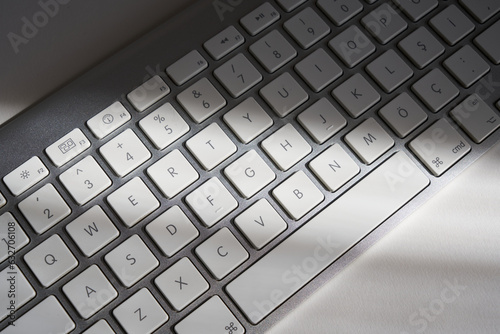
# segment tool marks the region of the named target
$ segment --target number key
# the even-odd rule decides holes
[[[188,113],[195,122],[200,123],[205,120],[226,105],[226,101],[207,78],[203,78],[185,90],[177,96],[177,99],[182,106]]]
[[[299,43],[302,48],[307,49],[309,48],[330,32],[330,28],[319,16],[312,8],[306,8],[295,16],[284,23],[284,27],[291,36]]]
[[[214,75],[234,98],[238,97],[262,80],[262,75],[257,70],[243,54],[239,54],[215,70]]]
[[[269,73],[273,73],[289,61],[296,57],[297,53],[290,43],[276,30],[274,30],[258,41],[250,46],[249,50],[257,59]]]

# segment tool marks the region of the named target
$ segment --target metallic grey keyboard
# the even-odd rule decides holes
[[[496,40],[500,32],[500,2],[493,0],[476,1],[344,0],[273,0],[265,1],[200,1],[37,105],[0,128],[0,329],[0,333],[263,333],[296,305],[477,159],[500,139],[500,49]]]

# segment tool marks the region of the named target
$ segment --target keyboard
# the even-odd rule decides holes
[[[343,0],[335,1],[278,0],[274,1],[199,1],[0,128],[0,293],[0,333],[262,333],[343,268],[499,141],[499,79],[500,49],[494,39],[500,32],[500,2],[492,0],[476,1]]]

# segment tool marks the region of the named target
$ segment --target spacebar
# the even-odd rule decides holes
[[[308,222],[226,286],[227,291],[251,323],[255,324],[260,321],[329,265],[422,190],[429,184],[429,180],[403,152],[397,152],[338,199],[330,204]]]

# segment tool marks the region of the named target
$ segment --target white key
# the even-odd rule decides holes
[[[175,310],[180,311],[191,303],[202,294],[209,289],[209,285],[207,282],[188,258],[184,257],[178,261],[155,279],[155,283],[168,301],[174,308]]]
[[[166,85],[162,78],[156,75],[135,89],[126,96],[130,102],[139,112],[143,111],[166,95],[170,92],[170,88]]]
[[[226,101],[223,97],[207,78],[202,78],[181,93],[177,95],[177,100],[195,122],[200,123],[205,120],[226,105]]]
[[[50,295],[25,314],[22,317],[15,321],[15,326],[10,325],[1,332],[3,334],[15,334],[38,333],[51,333],[66,334],[71,332],[75,328],[75,324],[58,301],[53,295]]]
[[[231,95],[236,98],[243,94],[263,79],[262,75],[260,73],[250,61],[241,53],[232,58],[216,69],[214,70],[213,74]]]
[[[203,44],[204,47],[212,57],[216,60],[218,60],[226,55],[235,49],[240,45],[244,43],[245,39],[237,30],[234,26],[230,26],[213,37]]]
[[[0,208],[4,206],[7,202],[5,198],[1,192],[0,193]]]
[[[113,240],[118,237],[119,232],[108,216],[104,212],[101,207],[96,205],[74,220],[66,226],[66,230],[84,254],[88,257],[93,255]]]
[[[312,148],[294,127],[289,122],[263,141],[261,144],[264,151],[269,155],[279,168],[283,171],[287,170],[297,163],[311,152]]]
[[[39,234],[44,232],[59,222],[70,214],[71,210],[52,184],[47,184],[19,203],[19,209],[28,221],[34,230]]]
[[[186,146],[201,164],[205,170],[210,170],[212,169],[221,163],[234,153],[236,152],[237,148],[236,146],[220,127],[217,123],[212,123],[187,141]]]
[[[236,225],[250,242],[254,248],[261,249],[280,234],[287,228],[287,224],[283,219],[269,203],[264,197],[255,203],[234,219]]]
[[[61,174],[59,178],[61,182],[71,195],[76,202],[80,205],[84,205],[89,201],[94,198],[112,185],[111,180],[95,160],[92,156],[88,156]]]
[[[19,268],[15,264],[11,264],[0,272],[0,291],[4,292],[4,296],[0,302],[0,321],[9,316],[9,321],[14,320],[16,311],[18,310],[29,301],[35,297],[36,293],[35,291]]]
[[[477,94],[473,94],[468,97],[459,105],[452,110],[450,114],[476,143],[480,143],[492,133],[500,126],[499,117]]]
[[[273,30],[256,42],[249,46],[249,50],[252,54],[269,73],[273,73],[297,56],[297,52],[282,34],[277,30]]]
[[[272,194],[279,203],[294,220],[298,220],[323,201],[324,197],[322,193],[307,176],[302,170],[300,170],[291,176],[272,191]]]
[[[427,114],[405,91],[388,103],[379,110],[379,114],[384,121],[391,127],[400,138],[404,138],[417,128],[420,125],[428,119]]]
[[[467,154],[471,149],[470,144],[450,125],[446,119],[440,119],[432,125],[417,137],[409,143],[409,147],[435,176],[440,176],[447,170]]]
[[[280,14],[270,3],[266,2],[255,9],[243,17],[240,21],[242,25],[248,32],[250,35],[254,36],[262,31],[266,28],[271,25],[275,22],[280,19]]]
[[[128,334],[149,334],[153,332],[166,322],[169,318],[167,314],[160,305],[147,288],[142,288],[128,299],[113,310],[113,315]]]
[[[330,192],[334,192],[336,191],[360,172],[360,168],[354,161],[342,148],[339,144],[334,144],[309,163],[310,168]]]
[[[167,73],[174,82],[178,85],[182,85],[189,80],[208,67],[208,63],[201,55],[197,50],[193,50],[175,62],[166,69]]]
[[[305,111],[298,115],[297,119],[301,125],[302,125],[318,144],[322,144],[328,139],[347,125],[347,121],[333,105],[326,98],[322,98],[316,102],[305,110]]]
[[[224,169],[224,174],[238,190],[243,197],[250,198],[275,179],[276,175],[258,154],[253,148]]]
[[[106,321],[107,320],[101,319],[81,334],[116,334]]]
[[[403,152],[398,152],[386,161],[342,196],[330,204],[322,211],[226,286],[226,290],[252,324],[257,324],[277,307],[295,293],[319,273],[422,190],[429,184],[429,180]],[[388,176],[395,176],[394,182],[388,182]]]
[[[107,201],[123,222],[128,227],[132,227],[159,207],[160,204],[156,198],[146,185],[139,177],[135,177],[120,188],[107,197]]]
[[[80,129],[77,128],[72,131],[51,145],[45,150],[47,154],[55,166],[59,167],[65,164],[88,149],[91,145],[90,142]]]
[[[362,74],[356,73],[340,85],[335,88],[332,92],[333,97],[338,101],[351,117],[356,118],[365,112],[378,102],[381,98],[379,92],[366,80]]]
[[[394,145],[394,141],[380,125],[373,118],[369,118],[345,136],[345,140],[347,143],[361,159],[364,163],[369,164],[373,163],[374,161]]]
[[[201,220],[206,227],[210,227],[212,226],[232,211],[237,208],[238,203],[217,177],[213,177],[207,181],[191,193],[184,198],[188,204]]]
[[[159,262],[139,236],[135,234],[123,242],[104,257],[106,262],[123,285],[128,288],[136,283],[159,265]]]
[[[10,212],[4,212],[0,217],[0,263],[9,257],[9,264],[13,264],[15,262],[15,258],[16,252],[19,252],[22,248],[28,244],[30,240],[17,221]]]
[[[117,292],[97,265],[92,265],[86,269],[62,287],[63,291],[77,311],[81,317],[85,319],[89,318],[117,297]]]
[[[117,101],[112,104],[87,121],[87,125],[92,132],[98,139],[102,139],[114,131],[127,122],[131,119],[131,115],[120,102]]]
[[[171,257],[199,236],[199,232],[183,211],[177,206],[173,206],[159,216],[146,226],[146,230],[150,236],[156,243],[165,256]]]
[[[226,276],[246,260],[249,256],[247,252],[244,248],[234,236],[227,227],[223,227],[194,250],[196,254],[208,268],[211,273],[216,279],[220,280]]]
[[[250,142],[267,129],[272,126],[273,120],[255,100],[253,97],[249,97],[224,115],[223,118],[226,123],[236,135],[240,141],[246,144]]]
[[[4,177],[3,180],[6,185],[14,196],[18,196],[45,178],[49,175],[49,171],[40,159],[36,156],[34,156]]]
[[[260,94],[278,116],[284,117],[290,113],[308,100],[309,97],[307,93],[289,73],[287,72],[281,75],[265,86],[259,91]]]
[[[411,87],[414,92],[429,108],[433,112],[437,112],[458,96],[460,92],[450,79],[438,68],[435,68],[421,78],[416,82]]]
[[[189,131],[190,127],[173,107],[170,103],[165,103],[140,121],[139,125],[148,137],[158,149],[163,149],[165,148],[177,140]]]
[[[245,329],[237,319],[231,312],[219,297],[215,295],[177,324],[174,328],[177,334],[190,334],[194,333],[215,334],[223,333],[240,334],[245,333]]]
[[[78,266],[78,262],[71,252],[59,236],[60,235],[55,234],[41,243],[25,255],[24,259],[37,278],[44,287],[48,287]]]
[[[150,158],[151,154],[146,147],[131,129],[127,129],[104,145],[99,150],[101,154],[117,175],[122,177],[128,174]]]
[[[198,173],[179,150],[175,149],[157,162],[147,169],[147,174],[154,182],[167,198],[172,198],[198,179],[199,175]]]

